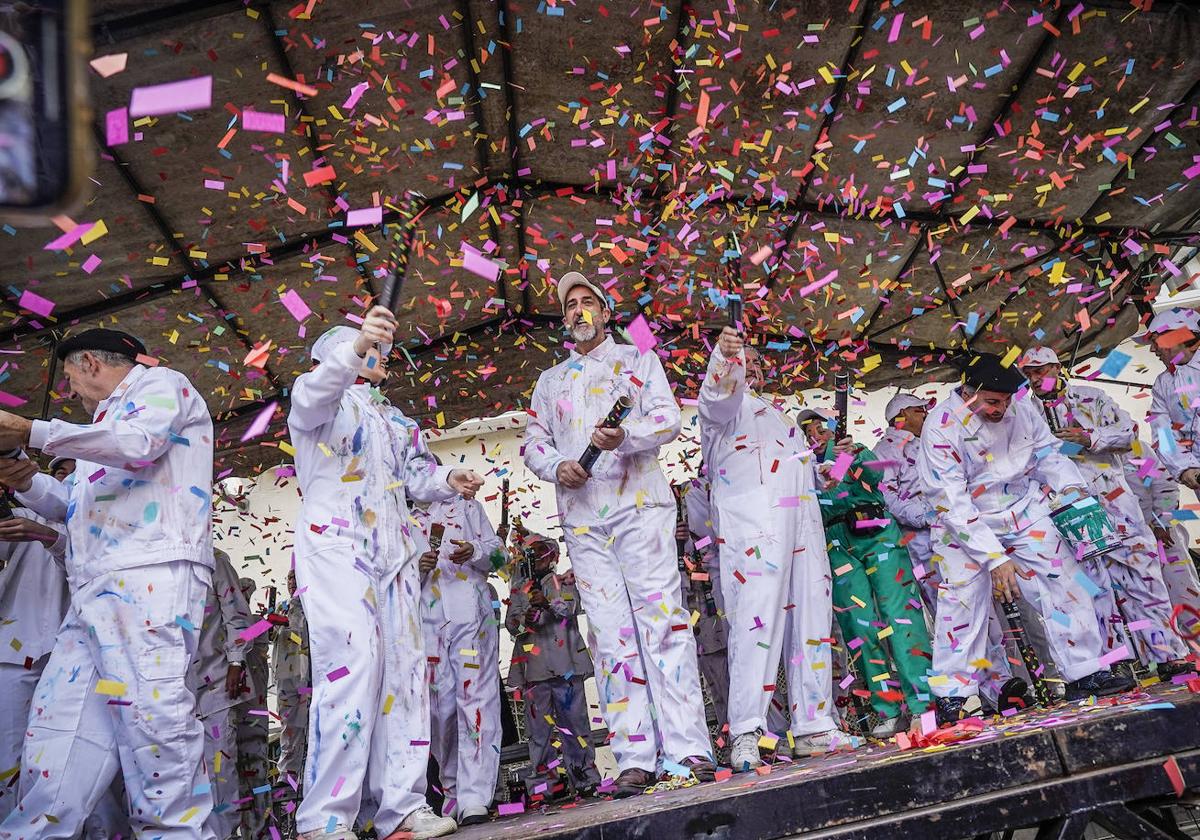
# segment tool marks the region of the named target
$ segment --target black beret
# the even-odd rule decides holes
[[[960,364],[965,382],[976,389],[1012,394],[1017,392],[1026,385],[1026,379],[1015,365],[1005,366],[998,355],[987,353],[973,355],[961,361]]]
[[[74,335],[57,344],[56,355],[60,362],[72,353],[79,351],[108,351],[125,356],[132,361],[136,361],[136,357],[147,353],[145,346],[140,340],[122,331],[100,328],[93,328]]]

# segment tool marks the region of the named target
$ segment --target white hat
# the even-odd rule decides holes
[[[609,308],[607,296],[603,289],[597,284],[590,280],[578,271],[569,271],[560,277],[557,282],[557,293],[561,309],[565,310],[566,297],[573,288],[581,285],[590,289],[605,308]]]
[[[1200,336],[1200,313],[1191,309],[1176,307],[1157,313],[1150,321],[1145,332],[1134,338],[1140,343],[1147,344],[1161,335],[1179,329],[1184,329]]]
[[[345,325],[335,325],[316,339],[309,354],[313,360],[319,362],[324,361],[338,347],[346,343],[352,342],[358,337],[358,330]]]
[[[1027,367],[1035,367],[1052,364],[1061,364],[1060,360],[1057,354],[1053,349],[1043,346],[1038,346],[1029,349],[1021,359],[1018,366],[1021,370]]]
[[[817,421],[823,423],[828,423],[832,418],[823,412],[808,408],[801,411],[797,417],[797,425],[802,426],[810,422]]]
[[[891,423],[904,409],[912,407],[928,407],[929,401],[914,394],[904,393],[899,393],[890,399],[885,408],[885,417],[888,423]]]

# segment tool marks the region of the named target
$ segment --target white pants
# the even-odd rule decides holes
[[[217,709],[201,719],[204,732],[204,762],[212,788],[213,808],[210,818],[210,824],[217,840],[224,840],[232,835],[239,824],[238,806],[239,792],[238,759],[236,731],[231,708]]]
[[[1189,536],[1183,525],[1175,524],[1168,530],[1174,544],[1170,547],[1158,546],[1157,552],[1164,582],[1168,590],[1173,606],[1189,606],[1200,611],[1200,578],[1197,573],[1197,569],[1188,550]],[[1183,616],[1182,621],[1195,621],[1195,617]]]
[[[1076,577],[1084,574],[1044,510],[1034,510],[1034,519],[1021,521],[1023,526],[1018,532],[997,535],[1021,573],[1034,573],[1028,581],[1019,573],[1017,577],[1022,597],[1030,601],[1039,611],[1053,658],[1064,678],[1072,682],[1101,669],[1098,658],[1104,653],[1091,598]],[[936,526],[932,534],[942,553],[941,572],[944,584],[939,588],[933,642],[933,673],[929,686],[937,697],[971,696],[979,693],[980,675],[975,664],[987,657],[987,626],[993,594],[990,572],[969,558],[954,539],[944,543],[938,539],[941,528]]]
[[[1122,547],[1102,557],[1086,561],[1081,565],[1094,584],[1094,608],[1108,649],[1130,644],[1128,659],[1138,658],[1147,663],[1165,662],[1183,658],[1186,654],[1185,646],[1170,626],[1172,605],[1170,595],[1162,576],[1162,565],[1157,557],[1156,542],[1144,519],[1136,498],[1130,491],[1112,499],[1100,498],[1104,509],[1126,541]]]
[[[490,603],[483,603],[482,595],[476,604],[448,604],[440,602],[429,609],[425,619],[431,722],[431,749],[439,767],[441,785],[445,799],[443,810],[445,815],[458,816],[466,811],[490,808],[497,785],[501,742],[499,659],[497,623]],[[447,617],[446,612],[459,613]]]
[[[33,662],[33,668],[27,669],[22,665],[14,663],[0,663],[0,820],[4,819],[17,805],[18,789],[15,778],[20,770],[22,747],[29,723],[29,716],[35,689],[41,674],[49,658],[49,654]]]
[[[767,713],[775,686],[782,654],[787,676],[791,733],[799,737],[837,728],[833,716],[831,648],[829,640],[832,621],[830,574],[824,530],[814,528],[806,534],[794,509],[763,509],[774,502],[758,494],[718,503],[718,512],[723,540],[720,546],[721,583],[728,625],[727,649],[729,664],[729,731],[732,736],[767,728]]]
[[[675,511],[673,505],[620,509],[601,525],[591,525],[583,534],[566,526],[565,538],[582,605],[587,614],[596,682],[602,713],[612,735],[610,745],[621,771],[634,768],[654,772],[660,757],[677,763],[690,756],[712,757],[699,681],[695,639],[682,600],[674,535]]]
[[[429,712],[424,643],[420,617],[420,588],[415,560],[405,563],[397,574],[386,578],[369,572],[374,558],[364,556],[359,563],[349,547],[308,555],[297,553],[296,575],[308,621],[313,688],[302,803],[297,811],[297,829],[302,832],[325,830],[330,823],[350,830],[359,818],[360,802],[368,798],[375,804],[374,823],[381,838],[392,832],[412,812],[423,804],[429,748]],[[363,823],[373,816],[362,814]]]
[[[277,767],[280,778],[280,784],[299,785],[302,778],[307,748],[311,688],[307,681],[282,680],[277,686],[278,709],[283,727],[280,737],[280,751]]]
[[[203,765],[204,737],[187,677],[199,634],[187,628],[201,625],[211,574],[207,568],[185,560],[116,571],[98,576],[72,592],[69,608],[36,692],[21,764],[20,803],[0,827],[4,838],[73,838],[121,769],[130,803],[130,822],[137,835],[174,840],[214,837],[206,825],[213,802]]]

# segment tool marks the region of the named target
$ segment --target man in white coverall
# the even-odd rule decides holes
[[[657,354],[614,343],[606,331],[611,315],[602,289],[577,272],[567,272],[556,285],[565,326],[576,344],[568,359],[541,374],[535,387],[524,444],[524,463],[542,480],[554,483],[569,556],[595,643],[592,652],[602,712],[612,736],[610,743],[620,769],[613,796],[636,796],[654,783],[659,763],[670,779],[709,781],[715,776],[698,677],[695,644],[688,614],[683,610],[674,544],[675,504],[670,487],[657,462],[658,448],[678,436],[682,418]],[[632,411],[619,429],[602,428],[602,421],[622,395],[633,401]],[[578,461],[590,443],[601,452],[589,474]]]
[[[1189,608],[1200,612],[1200,581],[1196,566],[1188,549],[1190,540],[1187,530],[1178,518],[1181,503],[1179,485],[1166,471],[1153,448],[1145,440],[1137,440],[1125,462],[1125,476],[1131,490],[1137,497],[1143,514],[1155,537],[1157,557],[1174,609]],[[1195,632],[1200,615],[1185,613],[1178,618],[1178,628],[1190,636]]]
[[[832,613],[829,562],[816,487],[815,469],[805,436],[777,405],[756,392],[765,383],[758,351],[746,347],[736,329],[725,326],[709,361],[698,404],[704,454],[718,526],[722,592],[728,625],[729,701],[731,764],[738,773],[760,765],[759,741],[762,737],[781,655],[786,662],[791,728],[795,754],[830,751],[862,744],[838,729],[834,720],[830,636]]]
[[[68,540],[65,562],[71,603],[36,691],[22,762],[19,803],[0,826],[4,838],[74,838],[120,769],[129,798],[131,823],[136,834],[168,839],[214,837],[206,824],[213,802],[203,763],[204,738],[188,678],[212,571],[211,523],[213,427],[204,399],[183,375],[164,366],[143,366],[146,350],[139,340],[119,331],[92,328],[61,342],[56,351],[73,392],[93,416],[90,424],[29,420],[0,411],[0,451],[27,445],[55,455],[77,458],[78,480],[62,484],[19,461],[0,480],[17,490],[23,504],[51,521],[65,522]]]
[[[920,585],[928,616],[935,617],[938,591],[940,555],[932,541],[930,527],[936,516],[936,511],[922,488],[917,463],[920,450],[919,440],[929,408],[929,401],[912,394],[898,393],[885,406],[885,419],[890,424],[872,450],[879,461],[876,467],[883,476],[879,489],[885,500],[889,511],[903,531],[914,574]],[[1013,676],[1004,642],[1004,633],[993,603],[988,618],[986,659],[990,663],[979,686],[979,694],[997,712],[1012,708],[1028,708],[1032,702],[1025,679]]]
[[[297,812],[297,828],[310,840],[351,840],[363,798],[376,804],[373,821],[379,836],[437,837],[456,830],[453,820],[433,814],[423,800],[430,733],[416,548],[411,533],[406,496],[431,501],[462,493],[471,497],[483,482],[471,471],[439,468],[425,446],[419,427],[391,404],[376,386],[384,380],[396,320],[387,309],[374,307],[359,330],[337,325],[315,341],[311,354],[318,366],[296,379],[288,421],[303,504],[296,527],[296,574],[309,627],[313,686],[303,800]]]
[[[496,789],[501,735],[500,719],[499,636],[488,579],[491,570],[507,562],[500,554],[501,544],[479,500],[458,498],[434,502],[425,510],[417,507],[414,514],[427,540],[430,527],[437,522],[445,528],[439,552],[425,551],[421,556],[422,605],[431,711],[431,749],[439,768],[444,800],[443,813],[456,818],[460,826],[485,822]]]
[[[244,678],[245,640],[240,638],[251,625],[249,608],[238,585],[238,577],[227,554],[218,549],[214,551],[215,564],[200,631],[198,646],[188,681],[197,697],[197,713],[203,725],[205,740],[204,758],[213,792],[213,810],[210,818],[215,835],[220,840],[230,837],[239,823],[238,805],[239,791],[237,726],[232,711],[242,700],[242,683]]]
[[[992,589],[1001,599],[1029,598],[1042,616],[1051,653],[1067,684],[1065,697],[1069,700],[1120,693],[1134,687],[1134,681],[1101,667],[1099,658],[1105,653],[1091,599],[1080,578],[1087,578],[1052,522],[1043,483],[1062,499],[1083,496],[1084,480],[1073,463],[1061,453],[1038,405],[1030,396],[1020,373],[991,354],[980,354],[964,367],[964,383],[931,410],[920,437],[919,473],[938,515],[932,527],[932,542],[941,546],[942,560],[934,632],[931,689],[936,698],[939,723],[952,723],[960,718],[967,698],[978,693],[978,664],[985,656]]]
[[[1136,650],[1130,650],[1124,659],[1138,658],[1147,663],[1157,663],[1158,676],[1163,680],[1195,670],[1185,660],[1186,648],[1171,626],[1171,603],[1157,556],[1156,541],[1124,476],[1123,456],[1129,452],[1138,432],[1132,418],[1101,389],[1066,381],[1057,355],[1052,348],[1041,346],[1030,348],[1020,362],[1021,371],[1030,382],[1054,434],[1061,441],[1062,453],[1071,458],[1086,481],[1089,493],[1101,504],[1122,538],[1120,548],[1082,564],[1093,584],[1094,604],[1108,650],[1126,644],[1126,625],[1136,641]]]
[[[63,563],[66,549],[66,537],[31,510],[14,506],[11,518],[0,520],[0,821],[15,807],[19,791],[14,779],[20,769],[23,744],[36,685],[48,661],[60,625],[67,609],[69,596]]]

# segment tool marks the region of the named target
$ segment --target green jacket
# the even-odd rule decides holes
[[[878,461],[877,457],[869,448],[863,448],[855,456],[843,479],[830,489],[818,491],[823,522],[828,526],[831,521],[844,515],[854,508],[864,505],[878,505],[886,511],[886,502],[878,488],[883,478],[882,472],[865,465]]]

